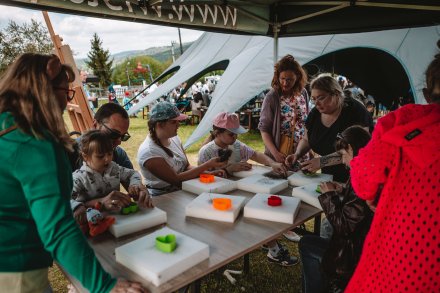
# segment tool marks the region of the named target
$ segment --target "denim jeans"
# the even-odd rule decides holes
[[[302,293],[318,293],[322,292],[325,287],[325,277],[322,271],[321,266],[322,257],[327,249],[328,248],[329,240],[313,235],[306,235],[301,238],[299,245],[299,251],[301,259],[302,267]]]

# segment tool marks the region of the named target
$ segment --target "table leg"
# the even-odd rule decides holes
[[[320,235],[321,221],[321,214],[320,214],[314,217],[314,234],[319,236]]]
[[[243,270],[245,274],[248,274],[250,270],[250,260],[249,253],[248,253],[244,255],[243,260],[243,268],[244,268]]]
[[[191,287],[189,291],[192,293],[200,293],[201,291],[201,279],[199,279],[195,281],[191,284]]]

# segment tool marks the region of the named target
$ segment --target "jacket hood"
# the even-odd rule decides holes
[[[404,154],[420,168],[424,169],[440,158],[440,105],[436,104],[426,105],[417,105],[411,104],[403,107],[382,118],[378,124],[378,128],[374,131],[373,135],[377,135],[382,136],[382,140],[397,147],[401,147]]]

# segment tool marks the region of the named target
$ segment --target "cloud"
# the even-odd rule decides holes
[[[63,38],[63,43],[69,45],[77,57],[81,58],[85,57],[90,49],[90,42],[95,31],[102,41],[104,48],[109,50],[111,54],[131,50],[141,50],[156,46],[167,46],[171,45],[171,41],[179,41],[177,28],[121,21],[54,13],[49,13],[55,33],[59,35]],[[29,22],[31,18],[38,20],[44,24],[44,20],[40,11],[4,6],[0,6],[0,28],[6,26],[9,20],[13,20],[18,23]],[[194,30],[181,29],[182,42],[188,42],[196,40],[203,32]]]

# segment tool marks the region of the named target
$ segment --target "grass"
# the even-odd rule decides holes
[[[243,270],[243,258],[238,259],[224,267],[206,276],[202,279],[201,288],[202,292],[259,292],[271,292],[275,293],[292,292],[301,292],[301,270],[300,265],[286,268],[273,264],[267,262],[266,253],[259,248],[250,254],[250,270],[249,274],[243,275],[233,275],[237,280],[236,284],[232,285],[223,275],[224,269]],[[136,160],[137,151],[139,146],[143,141],[148,133],[147,124],[147,120],[142,119],[142,115],[138,114],[140,118],[131,118],[129,132],[131,136],[130,140],[126,142],[122,142],[122,147],[126,150],[136,169],[139,170]],[[49,278],[55,292],[63,293],[68,291],[66,287],[68,283],[58,268],[55,266],[50,269]],[[239,139],[254,149],[261,152],[264,148],[260,134],[257,130],[253,130],[245,134],[240,135]],[[194,165],[197,161],[197,153],[201,146],[203,139],[186,150],[190,163]],[[197,126],[186,125],[181,125],[178,132],[180,138],[184,143]],[[298,257],[297,244],[280,238],[281,243],[288,247],[291,254]],[[69,118],[65,115],[65,120],[68,126],[71,130],[71,124]],[[310,220],[306,225],[309,230],[312,230],[312,223]]]

